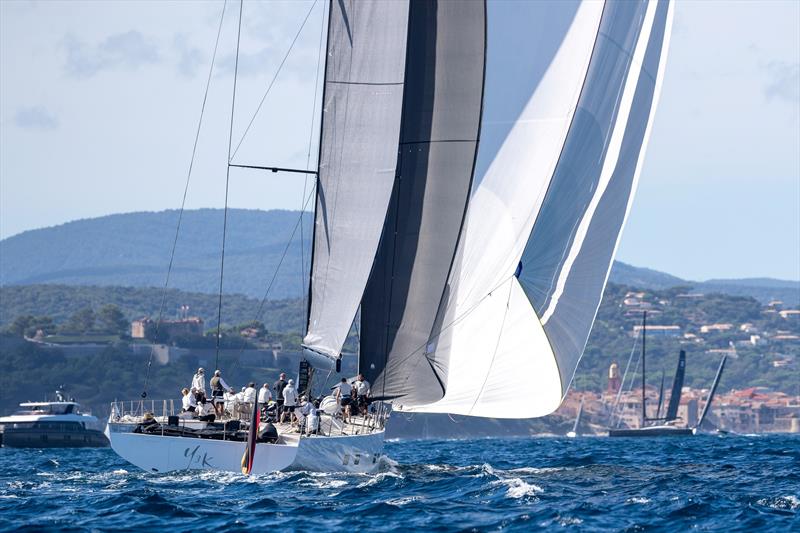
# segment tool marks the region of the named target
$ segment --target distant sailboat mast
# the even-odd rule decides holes
[[[642,332],[642,353],[641,357],[642,363],[642,410],[641,427],[645,426],[647,418],[646,413],[646,369],[645,365],[646,349],[646,329],[647,311],[643,311]]]

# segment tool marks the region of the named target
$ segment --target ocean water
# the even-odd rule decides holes
[[[28,450],[0,449],[0,530],[109,530],[225,531],[259,528],[310,531],[489,530],[626,530],[681,531],[691,529],[725,531],[800,531],[800,436],[706,436],[684,439],[536,438],[389,442],[385,448],[392,460],[383,472],[370,476],[297,472],[252,477],[214,472],[144,473],[120,459],[110,450]]]

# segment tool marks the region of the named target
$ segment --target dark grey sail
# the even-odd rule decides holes
[[[372,395],[401,402],[422,403],[436,401],[444,395],[446,375],[444,362],[433,359],[437,315],[455,256],[471,188],[480,127],[485,65],[485,2],[412,1],[410,5],[403,108],[396,178],[375,262],[361,305],[361,323],[360,368],[372,385]]]
[[[322,124],[312,260],[308,330],[304,342],[306,356],[317,365],[337,358],[349,332],[369,275],[394,184],[403,97],[408,14],[408,1],[354,0],[333,0],[330,5],[330,12],[322,116]]]
[[[684,350],[680,350],[678,364],[674,378],[672,389],[665,417],[665,421],[668,422],[677,419],[677,414],[680,403],[682,389],[684,380],[686,360],[686,354]]]

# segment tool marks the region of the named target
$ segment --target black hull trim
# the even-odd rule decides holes
[[[693,429],[689,428],[667,427],[644,427],[646,428],[623,429],[609,429],[608,436],[611,437],[653,437],[672,436],[685,437],[694,435]]]
[[[58,432],[46,431],[10,429],[6,428],[2,436],[2,446],[10,448],[62,448],[107,447],[111,444],[102,432],[95,430],[89,430],[77,432]]]

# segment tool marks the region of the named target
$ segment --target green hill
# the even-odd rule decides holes
[[[56,324],[63,324],[75,313],[88,307],[96,311],[108,304],[116,305],[128,321],[145,316],[157,317],[162,297],[162,289],[152,288],[79,286],[57,285],[21,285],[0,288],[0,329],[8,327],[16,317],[24,315],[50,316]],[[241,324],[257,319],[264,323],[268,330],[299,333],[303,322],[304,311],[302,299],[266,300],[259,318],[258,311],[261,300],[237,294],[223,297],[222,323],[232,325]],[[217,326],[218,298],[214,294],[189,292],[171,289],[166,292],[164,307],[164,318],[173,318],[181,306],[189,306],[188,315],[202,317],[207,329]]]
[[[171,211],[128,213],[75,221],[57,226],[28,231],[0,241],[0,286],[48,284],[103,286],[158,287],[163,286],[179,212]],[[310,213],[304,214],[302,228],[298,226],[300,212],[279,210],[268,211],[231,209],[229,213],[224,288],[226,293],[237,293],[261,299],[285,250],[286,254],[269,298],[299,298],[308,289],[302,270],[308,270],[308,253],[301,259],[300,233],[302,229],[305,251],[309,250],[312,222]],[[218,289],[223,211],[216,208],[185,211],[169,287],[199,293],[216,293]],[[609,281],[624,285],[658,290],[680,285],[693,287],[694,292],[716,292],[753,297],[764,303],[774,299],[782,300],[791,306],[800,305],[800,281],[785,281],[768,279],[689,281],[657,271],[615,262]]]
[[[58,226],[25,232],[0,241],[0,285],[49,284],[148,287],[163,287],[179,211],[171,211],[121,214],[71,222]],[[231,209],[228,215],[224,288],[226,292],[244,294],[257,298],[262,297],[299,220],[299,211],[267,211]],[[169,287],[198,292],[213,293],[218,291],[223,212],[217,209],[186,210],[183,218]],[[301,272],[300,231],[298,227],[271,292],[270,298],[300,297],[307,285]],[[312,224],[310,214],[306,213],[303,220],[306,249],[310,240]]]

